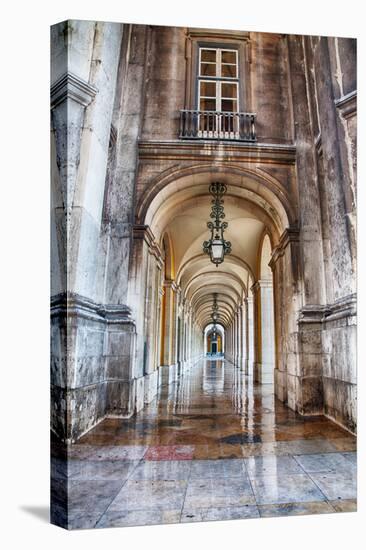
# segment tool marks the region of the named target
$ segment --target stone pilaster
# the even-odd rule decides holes
[[[248,297],[245,297],[242,307],[243,325],[243,356],[242,371],[247,375],[249,371],[249,327]]]
[[[130,257],[133,240],[133,220],[137,164],[138,139],[140,135],[144,110],[145,92],[146,51],[148,39],[148,28],[143,25],[127,25],[123,36],[117,84],[117,91],[113,111],[113,128],[115,128],[115,160],[110,167],[110,176],[106,182],[103,217],[103,226],[106,234],[105,245],[108,252],[105,268],[105,298],[108,303],[128,303]]]
[[[263,279],[256,282],[252,288],[255,294],[255,299],[257,310],[257,323],[258,347],[254,375],[255,381],[262,383],[273,383],[275,363],[275,355],[274,351],[275,347],[274,324],[273,305],[273,284],[271,280],[265,280]]]
[[[247,301],[248,323],[248,369],[247,374],[253,376],[254,370],[254,350],[255,342],[254,319],[254,301],[252,292],[248,294]]]
[[[82,21],[66,21],[52,27],[51,78],[51,117],[53,137],[51,142],[52,192],[52,211],[51,215],[52,251],[51,265],[52,323],[51,353],[53,405],[60,411],[61,419],[59,424],[56,413],[52,415],[52,429],[64,440],[71,441],[77,438],[113,409],[119,415],[129,415],[131,410],[125,382],[131,370],[131,362],[126,359],[126,348],[133,356],[134,325],[128,308],[120,302],[104,305],[102,268],[106,253],[102,245],[101,221],[113,106],[115,93],[123,25]],[[115,400],[109,393],[116,384],[120,384],[120,400]],[[119,339],[121,344],[119,352],[111,343]],[[67,377],[58,368],[67,372]],[[118,369],[113,366],[118,361]]]
[[[270,265],[276,285],[274,298],[275,312],[276,362],[274,379],[276,396],[282,401],[286,402],[290,408],[296,410],[296,404],[299,398],[298,356],[297,351],[298,332],[297,319],[300,299],[299,286],[300,269],[299,246],[299,232],[294,226],[285,230],[280,239],[278,246],[273,249]]]
[[[330,190],[328,202],[331,257],[333,275],[334,301],[338,300],[355,292],[354,258],[352,256],[352,243],[353,237],[346,208],[344,188],[344,175],[341,161],[342,157],[339,140],[339,131],[337,123],[337,115],[334,103],[334,92],[330,68],[329,48],[327,38],[323,37],[318,40],[314,52],[314,62],[317,76],[316,81],[317,95],[319,107],[319,119],[321,134],[325,185]]]
[[[178,288],[174,280],[169,280],[164,281],[165,304],[164,327],[163,358],[164,363],[159,366],[159,385],[166,385],[176,380],[177,376],[177,363],[178,313],[177,308],[178,310]]]
[[[242,307],[240,304],[238,307],[237,314],[238,336],[238,342],[237,361],[237,365],[241,370],[242,368],[243,356],[243,328]]]

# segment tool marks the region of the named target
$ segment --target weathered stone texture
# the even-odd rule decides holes
[[[244,109],[256,112],[257,143],[179,139],[179,111],[186,107],[195,108],[194,84],[196,60],[191,57],[199,41],[213,41],[212,33],[192,29],[72,21],[53,26],[52,79],[52,287],[53,303],[51,372],[53,401],[52,416],[53,430],[65,440],[74,440],[105,416],[129,416],[152,400],[161,386],[169,385],[202,354],[202,328],[197,319],[194,300],[188,300],[185,288],[189,277],[176,274],[163,243],[164,232],[169,220],[180,214],[179,198],[197,207],[210,181],[223,180],[230,188],[228,204],[245,205],[245,215],[257,219],[271,237],[273,285],[272,296],[265,296],[259,273],[251,267],[241,293],[235,288],[235,302],[222,303],[226,321],[226,356],[252,376],[254,363],[258,380],[271,381],[273,366],[276,397],[301,414],[326,414],[353,431],[356,424],[355,319],[356,85],[354,40],[272,34],[215,31],[214,41],[237,45],[243,57]],[[267,322],[274,298],[274,332]],[[255,263],[257,251],[242,262]],[[258,290],[251,296],[250,287]]]

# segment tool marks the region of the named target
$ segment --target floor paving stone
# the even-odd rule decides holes
[[[288,408],[273,396],[273,386],[256,384],[227,361],[203,361],[168,387],[162,387],[157,398],[138,414],[128,419],[106,419],[69,448],[68,458],[56,454],[52,457],[51,470],[55,490],[60,498],[55,498],[54,514],[67,514],[62,507],[62,500],[69,494],[68,526],[73,529],[158,524],[344,512],[356,510],[356,438],[323,416],[304,417]]]

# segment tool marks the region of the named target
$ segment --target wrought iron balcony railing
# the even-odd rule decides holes
[[[251,142],[256,141],[255,123],[256,113],[232,112],[203,111],[195,110],[180,110],[180,138],[187,139],[198,139],[231,140]]]

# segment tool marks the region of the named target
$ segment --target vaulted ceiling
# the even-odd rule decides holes
[[[210,237],[210,232],[207,227],[207,222],[210,218],[212,196],[208,193],[210,180],[206,176],[195,181],[195,185],[177,186],[173,192],[161,191],[147,216],[149,224],[157,241],[161,243],[164,236],[168,235],[174,262],[174,276],[182,290],[183,296],[192,306],[195,317],[202,329],[211,321],[213,294],[217,292],[220,317],[223,326],[229,325],[238,304],[241,303],[257,276],[259,250],[264,232],[272,233],[276,230],[275,223],[269,214],[269,209],[255,202],[250,194],[246,196],[241,188],[228,185],[227,193],[224,198],[225,220],[228,224],[224,239],[231,241],[232,253],[226,256],[224,262],[217,267],[211,262],[209,256],[203,252],[202,243]]]

